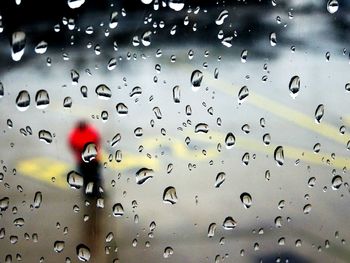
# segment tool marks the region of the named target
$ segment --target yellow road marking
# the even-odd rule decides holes
[[[61,188],[67,188],[66,181],[64,176],[69,168],[69,166],[63,162],[58,161],[56,160],[43,157],[38,157],[32,159],[24,160],[20,161],[17,166],[17,169],[20,173],[38,180],[49,183],[54,186]],[[52,182],[52,177],[56,178],[54,182]]]
[[[107,162],[107,167],[114,169],[118,171],[126,170],[136,168],[140,168],[145,167],[149,168],[154,169],[154,170],[159,169],[160,163],[159,165],[159,160],[152,158],[151,159],[145,156],[133,154],[127,152],[125,153],[123,152],[122,160],[119,163],[114,160],[111,162]],[[103,152],[102,155],[102,159],[104,160],[108,160],[109,153]]]

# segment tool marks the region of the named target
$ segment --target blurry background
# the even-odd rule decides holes
[[[151,262],[348,262],[350,257],[348,218],[349,187],[348,183],[350,103],[349,64],[349,1],[297,1],[242,1],[157,0],[113,1],[73,0],[55,1],[1,0],[0,5],[0,65],[0,163],[0,262]],[[73,189],[67,182],[67,175],[76,169],[73,156],[68,147],[68,134],[79,119],[85,119],[100,131],[102,139],[104,205],[85,201],[81,190]],[[102,96],[97,88],[101,83],[109,88],[108,95]],[[128,108],[125,115],[120,110],[121,102]],[[142,175],[150,179],[137,183]],[[147,167],[147,173],[137,173]],[[95,213],[98,221],[92,224]]]

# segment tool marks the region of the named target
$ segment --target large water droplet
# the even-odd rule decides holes
[[[208,124],[204,123],[198,123],[195,127],[195,133],[207,133],[209,130]]]
[[[332,14],[338,11],[339,5],[338,1],[336,0],[329,0],[327,3],[327,11]]]
[[[162,114],[159,107],[155,107],[154,106],[153,111],[157,119],[162,119]]]
[[[30,96],[28,92],[29,91],[23,90],[21,91],[20,91],[16,99],[17,110],[18,109],[20,111],[24,111],[28,109],[30,104]]]
[[[24,53],[26,42],[26,36],[24,32],[20,31],[19,32],[15,32],[12,34],[11,49],[11,55],[13,60],[15,61],[19,61],[22,57]]]
[[[176,11],[179,11],[183,9],[185,4],[184,1],[185,0],[169,0],[169,3],[168,4],[170,8]]]
[[[4,211],[8,208],[9,204],[9,198],[7,197],[3,197],[5,198],[0,199],[0,211]]]
[[[47,107],[49,105],[50,101],[48,92],[46,90],[42,89],[37,92],[35,98],[36,103],[36,107],[39,109],[43,109]]]
[[[245,192],[241,194],[240,197],[241,201],[246,209],[250,208],[250,207],[252,203],[252,199],[250,194]]]
[[[107,243],[111,242],[113,240],[114,236],[113,232],[109,232],[106,237],[105,240]]]
[[[44,41],[39,42],[37,45],[36,45],[34,50],[35,52],[35,53],[39,54],[43,54],[47,51],[48,43]]]
[[[197,91],[199,88],[201,84],[203,77],[203,73],[199,70],[194,70],[191,75],[191,79],[192,89],[193,91]]]
[[[277,165],[282,166],[284,163],[284,151],[282,146],[278,146],[278,148],[277,146],[274,152],[274,158],[277,164]]]
[[[117,64],[117,59],[115,58],[111,58],[108,63],[107,65],[107,69],[110,70],[114,70],[112,69],[116,68]]]
[[[118,13],[119,12],[115,11],[113,12],[112,12],[110,16],[109,27],[112,29],[116,28],[118,24]]]
[[[121,116],[124,116],[128,114],[128,107],[123,103],[119,103],[116,105],[116,109],[117,113]]]
[[[114,205],[112,209],[113,211],[113,216],[118,217],[120,217],[124,215],[124,211],[123,206],[119,203],[118,203]]]
[[[76,252],[78,259],[85,262],[89,261],[91,256],[90,249],[86,246],[82,244],[79,244],[76,248]]]
[[[142,94],[142,90],[141,87],[137,86],[133,88],[129,95],[131,97],[135,96],[140,95]]]
[[[112,92],[109,87],[108,88],[105,84],[101,84],[96,87],[95,91],[99,99],[103,100],[107,100],[111,98],[112,94]]]
[[[228,47],[232,47],[232,43],[233,37],[231,36],[227,37],[225,37],[221,42],[224,46]]]
[[[75,9],[81,7],[85,2],[85,0],[68,0],[67,2],[69,7],[72,9]]]
[[[47,143],[48,144],[52,143],[52,136],[50,132],[46,130],[40,130],[38,134],[39,140]]]
[[[58,253],[62,252],[63,251],[65,246],[65,242],[63,241],[55,241],[54,244],[54,251]]]
[[[333,177],[332,180],[332,189],[335,190],[339,190],[339,189],[343,182],[342,177],[339,175],[337,175]]]
[[[223,10],[219,15],[215,21],[215,22],[217,25],[221,25],[225,22],[224,21],[228,16],[228,12],[227,10]]]
[[[145,168],[140,168],[136,173],[136,183],[138,184],[142,184],[146,182],[148,180],[152,178],[153,178],[153,169]]]
[[[208,228],[208,236],[209,238],[214,237],[216,228],[217,227],[216,223],[211,223]]]
[[[84,180],[82,176],[78,173],[75,171],[70,171],[67,175],[67,181],[71,188],[78,189],[82,187],[84,182]]]
[[[324,115],[324,106],[325,105],[321,104],[317,106],[315,113],[315,119],[316,123],[320,123],[321,122]]]
[[[234,135],[232,135],[234,134],[230,132],[226,135],[225,140],[225,144],[227,149],[229,149],[233,148],[234,145],[236,140]]]
[[[299,76],[293,76],[290,81],[289,85],[290,95],[291,95],[293,99],[294,98],[297,96],[300,89],[300,80]]]
[[[231,230],[235,228],[237,224],[235,220],[230,216],[228,217],[226,217],[223,223],[223,228],[226,230]]]
[[[176,204],[178,200],[176,190],[174,187],[170,186],[166,188],[163,193],[163,202],[166,203],[172,204]]]
[[[172,248],[170,247],[166,247],[164,251],[163,256],[165,258],[169,258],[174,252]]]
[[[82,153],[82,160],[87,163],[88,162],[92,161],[92,160],[96,159],[97,153],[97,146],[93,143],[90,142],[85,144],[84,149]]]
[[[303,209],[304,214],[309,214],[310,213],[312,208],[311,204],[308,204],[304,206]]]
[[[152,32],[150,31],[146,31],[146,33],[145,31],[141,37],[141,43],[145,46],[149,46],[151,43],[151,38]]]
[[[217,188],[221,186],[221,185],[225,180],[225,173],[223,172],[221,172],[217,174],[214,186]]]
[[[42,201],[42,193],[39,191],[35,193],[33,207],[36,208],[40,208]]]

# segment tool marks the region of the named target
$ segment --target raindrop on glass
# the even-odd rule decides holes
[[[176,190],[174,187],[170,186],[166,188],[163,193],[163,202],[165,203],[172,204],[176,204],[178,200]]]

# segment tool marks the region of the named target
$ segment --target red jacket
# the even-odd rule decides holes
[[[94,143],[96,146],[98,154],[97,153],[96,160],[99,160],[100,138],[100,136],[96,129],[90,125],[86,124],[84,125],[79,125],[72,130],[69,135],[69,144],[74,153],[77,164],[83,162],[82,155],[84,148],[87,143]]]

